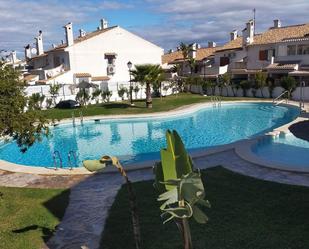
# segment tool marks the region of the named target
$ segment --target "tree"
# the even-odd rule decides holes
[[[109,91],[107,88],[105,91],[104,89],[101,93],[101,96],[103,100],[103,102],[109,102],[110,100],[111,95],[112,97],[112,91]]]
[[[118,94],[121,99],[124,100],[124,94],[128,92],[127,88],[126,88],[122,86],[120,86],[120,88],[118,90]]]
[[[193,50],[191,45],[188,45],[183,42],[181,42],[179,46],[180,49],[182,53],[184,60],[188,59],[188,58],[190,54]]]
[[[53,103],[55,107],[57,103],[56,102],[57,97],[58,97],[61,86],[60,84],[52,84],[54,85],[50,85],[49,94],[50,92],[51,98],[53,99]]]
[[[47,109],[51,108],[53,101],[51,98],[47,98],[46,101],[46,107]]]
[[[223,86],[226,87],[230,85],[231,85],[231,86],[233,93],[234,97],[235,95],[234,90],[232,85],[231,84],[231,77],[229,73],[224,73],[224,74],[220,76],[219,81],[220,95],[222,95],[222,90]]]
[[[100,89],[96,89],[92,92],[92,96],[91,98],[93,101],[94,99],[97,105],[99,102],[99,97],[101,94],[101,90]]]
[[[262,72],[259,72],[255,74],[255,88],[260,90],[261,92],[261,96],[264,97],[263,94],[263,89],[266,85],[267,81],[267,74]]]
[[[48,135],[48,129],[47,122],[43,116],[38,112],[27,109],[27,98],[23,91],[26,84],[18,79],[21,77],[19,71],[15,70],[10,66],[6,66],[0,62],[0,133],[0,137],[9,137],[14,139],[20,147],[21,151],[25,152],[29,146],[33,145],[36,141],[41,140],[44,135]]]
[[[28,99],[28,108],[32,110],[40,110],[42,108],[42,104],[45,98],[45,96],[40,94],[41,93],[33,93]]]
[[[87,106],[88,102],[89,101],[91,97],[86,89],[80,89],[78,93],[76,95],[76,101],[82,106]]]
[[[164,73],[164,72],[160,65],[148,64],[144,64],[140,65],[136,65],[134,70],[131,71],[132,74],[135,82],[139,82],[142,85],[146,85],[146,107],[148,108],[152,108],[152,107],[151,86],[154,84],[158,84],[162,78],[161,78]]]
[[[244,97],[248,96],[247,95],[247,89],[248,91],[251,87],[251,83],[247,80],[244,80],[240,82],[240,85],[243,90],[244,94]]]
[[[134,88],[133,89],[133,90],[135,94],[135,98],[136,100],[138,96],[137,96],[140,89],[138,85],[136,84]]]
[[[281,79],[281,85],[287,92],[288,90],[288,98],[290,99],[292,91],[295,89],[297,84],[295,78],[294,78],[290,76],[286,76]]]

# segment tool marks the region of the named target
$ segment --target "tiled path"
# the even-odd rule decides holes
[[[85,177],[62,177],[58,176],[52,177],[29,175],[0,172],[0,185],[10,186],[45,187],[69,187],[74,186],[71,189],[70,202],[63,219],[58,228],[56,233],[48,243],[46,248],[53,249],[86,249],[84,248],[94,249],[98,248],[100,240],[100,236],[103,230],[105,221],[108,215],[108,211],[111,206],[123,180],[118,174],[101,174]],[[200,158],[194,160],[197,168],[205,168],[219,165],[236,172],[261,179],[283,183],[309,186],[309,174],[299,174],[264,168],[245,161],[238,157],[233,150],[223,152]],[[154,178],[153,177],[151,169],[133,171],[128,174],[132,181],[141,181]]]

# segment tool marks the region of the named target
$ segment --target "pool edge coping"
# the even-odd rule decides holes
[[[91,175],[95,172],[90,172],[83,167],[73,168],[73,170],[60,168],[56,169],[48,167],[32,166],[17,164],[0,159],[0,170],[14,173],[18,173],[42,175]],[[208,107],[213,105],[212,101],[204,103],[199,103],[190,105],[165,112],[142,114],[116,115],[102,116],[104,115],[84,117],[84,121],[95,121],[98,119],[106,120],[110,119],[115,120],[119,119],[124,120],[134,118],[161,118],[175,116],[181,116],[189,114],[193,111],[198,111],[204,107]],[[252,138],[239,140],[235,142],[223,145],[221,145],[208,149],[203,149],[190,153],[191,157],[195,159],[222,152],[233,149],[243,159],[249,162],[256,163],[248,160],[252,158],[246,152],[241,150],[242,146],[248,147],[253,142],[262,137],[268,135],[266,134]],[[129,171],[152,168],[154,164],[157,160],[152,160],[126,165],[126,170]],[[234,101],[221,101],[225,104],[232,103],[272,103],[272,100],[238,100]],[[274,131],[282,129],[286,131],[291,124],[297,122],[295,121],[301,118],[299,117],[294,120],[275,129]],[[108,168],[99,173],[113,173],[119,171],[115,168]],[[284,105],[298,107],[298,102],[291,101],[287,104],[279,104]],[[69,124],[70,118],[65,120],[61,120],[58,124]],[[273,168],[269,166],[263,166],[267,167]],[[292,169],[287,171],[293,171]],[[309,172],[303,172],[308,174]],[[264,165],[256,164],[262,166]]]

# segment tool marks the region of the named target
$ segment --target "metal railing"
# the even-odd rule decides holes
[[[284,102],[288,103],[288,97],[289,91],[285,91],[282,93],[277,97],[273,99],[273,104],[278,105]],[[286,95],[288,96],[285,98],[283,98],[285,94]]]
[[[80,120],[82,126],[83,124],[84,119],[83,116],[83,112],[81,110],[79,114],[80,114]]]
[[[75,152],[71,150],[70,152],[69,150],[68,157],[68,163],[71,171],[72,169],[73,171],[73,167],[77,167],[78,166],[77,163],[77,157]],[[74,159],[74,163],[76,164],[73,164],[72,159]]]
[[[221,106],[221,102],[222,102],[221,96],[211,96],[211,101],[214,107],[217,107]]]
[[[58,168],[57,160],[56,160],[58,156],[58,158],[60,164],[60,168],[61,168],[63,167],[62,160],[61,156],[59,151],[54,151],[53,155],[53,159],[55,170],[59,169]]]
[[[74,128],[76,125],[75,120],[75,116],[73,111],[72,114],[72,123]]]

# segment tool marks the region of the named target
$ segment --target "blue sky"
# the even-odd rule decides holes
[[[309,23],[308,13],[309,5],[309,0],[274,0],[270,1],[252,0],[204,0],[127,0],[106,1],[96,0],[0,0],[0,49],[16,50],[22,54],[24,45],[33,43],[38,30],[42,30],[45,50],[50,48],[52,43],[58,44],[64,37],[63,25],[71,21],[76,34],[81,27],[89,32],[96,29],[101,18],[107,18],[110,25],[119,25],[157,44],[166,49],[174,48],[181,42],[197,42],[205,45],[209,41],[215,41],[219,43],[225,43],[229,38],[229,32],[234,29],[243,30],[245,23],[253,16],[252,9],[257,8],[257,31],[260,32],[272,26],[272,20],[278,18],[282,20],[283,25],[287,25],[303,23]]]

